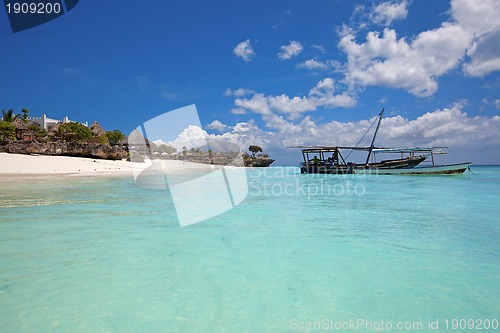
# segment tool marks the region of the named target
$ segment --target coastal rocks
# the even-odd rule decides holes
[[[252,157],[245,154],[243,157],[244,166],[247,167],[267,167],[273,163],[275,159],[271,159],[267,157]]]
[[[93,158],[115,160],[119,160],[128,158],[128,152],[121,146],[112,146],[94,143],[64,142],[49,142],[45,143],[33,141],[19,141],[5,140],[0,143],[0,152],[20,154],[56,155]]]

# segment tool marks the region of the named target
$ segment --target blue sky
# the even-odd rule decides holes
[[[0,108],[18,111],[27,107],[34,117],[44,113],[53,118],[69,117],[79,121],[98,121],[107,129],[120,129],[126,133],[153,117],[195,103],[204,129],[183,135],[208,135],[212,138],[234,142],[244,147],[254,143],[261,145],[276,158],[278,164],[296,164],[300,159],[296,151],[285,150],[286,146],[301,144],[351,145],[357,143],[382,107],[387,108],[377,144],[387,146],[446,145],[452,153],[444,158],[445,162],[471,161],[477,164],[500,164],[500,4],[497,0],[381,1],[331,0],[317,1],[168,1],[108,0],[104,1],[81,1],[72,11],[48,23],[22,32],[12,33],[4,10],[0,15],[0,35],[2,48],[0,76]]]

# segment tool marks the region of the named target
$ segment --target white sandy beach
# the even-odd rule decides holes
[[[0,153],[0,175],[6,176],[11,175],[80,175],[84,176],[111,175],[123,175],[132,174],[151,165],[147,163],[129,162],[124,160],[118,161],[75,157],[59,156],[29,155]],[[171,160],[161,161],[160,170],[165,170],[178,172],[185,171],[206,170],[213,167],[210,165]]]

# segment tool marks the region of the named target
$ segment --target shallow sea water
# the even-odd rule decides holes
[[[300,175],[297,168],[248,169],[249,194],[242,203],[221,215],[181,229],[169,191],[139,189],[131,177],[89,178],[74,177],[33,179],[22,184],[3,182],[0,188],[0,332],[247,332],[340,331],[347,332],[458,331],[445,326],[455,319],[500,320],[500,167],[474,167],[473,172],[458,176],[362,176]],[[428,328],[429,322],[439,321],[439,329]],[[396,329],[397,324],[416,325],[408,329]],[[334,326],[350,322],[351,326],[342,330]]]

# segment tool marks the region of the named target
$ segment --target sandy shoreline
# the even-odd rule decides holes
[[[130,162],[123,160],[117,161],[75,157],[60,156],[30,155],[0,153],[0,176],[2,179],[26,176],[35,177],[65,176],[69,175],[74,176],[109,176],[132,175],[141,171],[151,165],[146,163]],[[161,161],[160,170],[167,172],[186,172],[207,171],[214,167],[210,165],[171,160]]]

